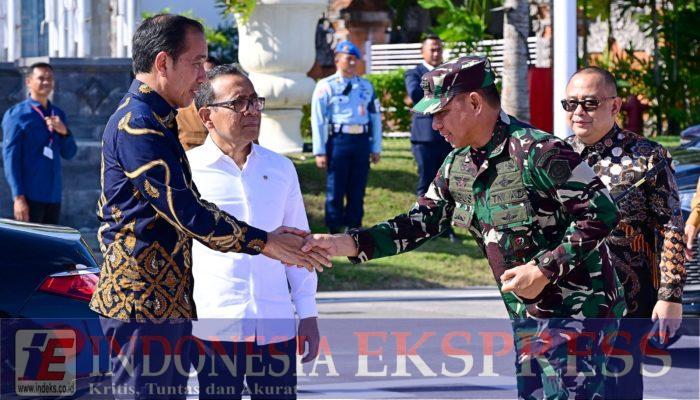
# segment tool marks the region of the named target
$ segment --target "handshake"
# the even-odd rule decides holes
[[[312,234],[307,231],[283,226],[267,234],[268,240],[262,252],[265,256],[278,260],[289,266],[294,265],[305,268],[310,271],[316,270],[322,272],[324,267],[332,267],[331,256],[357,256],[358,249],[352,236],[345,234]]]

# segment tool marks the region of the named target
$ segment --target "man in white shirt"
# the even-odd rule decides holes
[[[199,372],[200,398],[241,398],[244,375],[252,399],[296,399],[296,335],[301,345],[308,344],[308,351],[302,362],[312,361],[317,356],[319,339],[315,295],[317,284],[317,274],[302,268],[287,267],[280,262],[264,256],[252,256],[236,253],[218,253],[198,244],[193,247],[194,298],[200,320],[193,324],[193,335],[202,340],[203,345],[193,357],[194,366]],[[209,133],[203,145],[187,152],[194,182],[202,197],[254,226],[271,230],[282,225],[308,230],[308,222],[295,168],[289,159],[253,143],[258,137],[264,98],[258,97],[250,80],[234,65],[221,65],[210,70],[195,100],[201,118]],[[298,332],[296,328],[295,310],[300,319]]]

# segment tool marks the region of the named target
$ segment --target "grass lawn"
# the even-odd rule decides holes
[[[443,238],[437,238],[418,249],[402,255],[375,260],[368,263],[354,266],[344,258],[334,259],[334,269],[327,270],[319,276],[319,290],[405,289],[426,288],[457,288],[475,285],[494,285],[493,277],[487,264],[476,244],[465,230],[458,230],[457,235],[462,243],[454,244]],[[405,212],[412,206],[415,199],[414,191],[417,180],[416,167],[410,148],[409,139],[385,139],[381,163],[372,166],[365,199],[364,225],[369,226]],[[316,168],[313,158],[308,154],[291,156],[297,168],[312,232],[326,232],[323,221],[325,194],[325,172]],[[680,138],[664,136],[656,139],[666,147],[671,148],[678,146]]]
[[[659,136],[651,139],[663,145],[666,149],[671,149],[679,146],[680,144],[680,136]]]

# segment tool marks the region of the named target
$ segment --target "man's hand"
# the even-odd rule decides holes
[[[698,231],[698,227],[694,225],[690,224],[685,224],[685,233],[687,240],[685,252],[686,259],[690,259],[693,255],[693,250],[694,244],[697,238]]]
[[[319,348],[320,336],[317,324],[317,317],[309,317],[300,320],[298,331],[298,343],[300,351],[303,355],[305,344],[309,344],[306,350],[306,354],[302,359],[302,363],[306,363],[313,360],[317,357]]]
[[[380,154],[378,153],[371,153],[370,155],[370,159],[371,163],[375,164],[379,163],[380,159]]]
[[[46,124],[49,129],[54,131],[63,136],[68,134],[67,128],[58,116],[46,116],[45,119]]]
[[[548,280],[532,260],[530,263],[512,268],[507,270],[501,275],[500,279],[503,284],[501,288],[501,292],[512,292],[518,296],[525,299],[532,299],[536,297],[540,294],[548,282]]]
[[[316,166],[321,169],[326,169],[327,167],[327,156],[325,155],[316,155],[315,158]]]
[[[308,235],[308,232],[299,229],[287,227],[281,227],[269,233],[267,242],[262,252],[262,254],[274,259],[279,260],[288,265],[297,265],[305,268],[312,272],[314,268],[320,272],[323,271],[323,266],[333,267],[329,255],[321,249],[313,249],[304,253],[301,248],[305,243],[304,236]]]
[[[358,249],[352,236],[345,234],[337,234],[333,235],[327,234],[315,234],[305,237],[306,242],[302,249],[303,252],[321,251],[331,256],[341,256],[354,257],[358,255]]]
[[[19,221],[29,222],[29,207],[27,201],[23,195],[18,195],[20,196],[15,197],[13,210],[14,212],[14,218]]]
[[[652,321],[656,322],[653,330],[657,331],[659,335],[661,343],[663,343],[667,340],[675,335],[679,328],[682,320],[682,305],[683,304],[660,300],[655,305],[652,314]]]

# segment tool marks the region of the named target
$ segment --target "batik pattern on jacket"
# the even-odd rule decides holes
[[[639,187],[629,191],[622,200],[616,202],[622,218],[606,241],[611,252],[612,262],[625,289],[626,300],[630,314],[649,318],[657,299],[681,303],[683,287],[686,277],[684,251],[684,229],[678,192],[671,157],[662,146],[632,132],[623,130],[616,125],[596,144],[588,146],[575,136],[566,139],[587,162],[616,199],[658,165],[656,172]]]
[[[196,318],[196,308],[192,298],[193,287],[191,249],[193,238],[215,250],[259,254],[267,241],[267,233],[237,220],[201,198],[194,184],[184,150],[179,142],[175,120],[176,112],[158,93],[135,79],[129,90],[108,122],[103,135],[101,169],[101,192],[97,207],[97,216],[101,223],[98,236],[104,259],[97,287],[90,304],[93,310],[104,316],[120,319]]]

